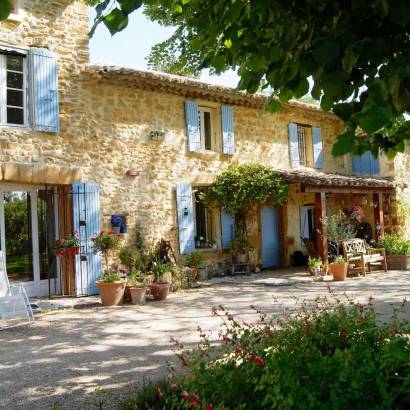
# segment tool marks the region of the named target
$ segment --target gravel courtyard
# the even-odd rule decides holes
[[[233,313],[246,320],[256,319],[256,314],[250,308],[251,303],[267,312],[282,314],[285,308],[295,308],[295,299],[310,299],[328,294],[326,282],[299,283],[289,286],[267,286],[250,280],[244,283],[223,284],[171,294],[167,300],[162,302],[150,302],[144,306],[99,307],[56,311],[41,315],[37,322],[30,327],[11,329],[0,332],[0,409],[96,409],[100,397],[107,401],[104,408],[112,409],[111,401],[148,379],[165,373],[167,362],[175,360],[170,337],[175,336],[187,346],[197,341],[197,325],[207,329],[217,329],[221,319],[211,316],[211,307],[223,304]],[[410,272],[373,273],[365,278],[356,278],[343,282],[329,282],[330,287],[337,293],[345,292],[359,301],[366,302],[371,295],[378,312],[387,314],[405,298],[410,299]],[[406,309],[406,317],[410,320],[410,309]],[[100,392],[95,388],[106,389],[107,394]]]

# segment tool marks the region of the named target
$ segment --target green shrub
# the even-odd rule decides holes
[[[201,341],[193,351],[181,351],[180,359],[187,372],[167,382],[163,381],[162,397],[152,384],[137,396],[142,406],[122,408],[179,409],[189,408],[208,409],[368,409],[408,409],[410,401],[410,326],[396,317],[384,324],[376,324],[376,316],[370,301],[368,305],[331,305],[325,300],[318,300],[315,308],[306,308],[286,321],[275,321],[261,314],[259,324],[253,325],[240,323],[224,310],[214,310],[213,314],[224,316],[224,324],[220,333],[222,344],[211,343],[204,331],[200,330]]]
[[[99,281],[105,283],[111,283],[116,282],[121,280],[121,278],[119,274],[117,273],[106,273],[100,277]]]
[[[378,245],[384,248],[387,255],[405,255],[410,254],[410,241],[405,239],[399,234],[386,234],[380,239]]]
[[[192,268],[199,268],[202,264],[204,260],[204,256],[203,252],[198,251],[194,251],[194,252],[186,254],[185,257],[185,265]]]
[[[240,237],[236,237],[236,238],[230,241],[229,246],[230,251],[232,255],[236,255],[245,254],[248,252],[253,250],[253,246],[251,245],[247,239]]]

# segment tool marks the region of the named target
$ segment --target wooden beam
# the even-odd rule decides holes
[[[328,261],[327,243],[327,239],[325,230],[321,221],[326,215],[326,196],[325,192],[319,192],[315,194],[315,217],[316,239],[316,247],[319,255],[326,264]]]
[[[379,192],[373,194],[374,211],[375,229],[375,237],[377,241],[381,236],[385,235],[384,234],[384,222],[383,201],[383,193]],[[379,225],[380,229],[376,229]]]
[[[347,193],[345,194],[352,193],[356,194],[371,193],[392,193],[394,190],[394,188],[386,187],[363,187],[345,186],[347,187],[339,186],[312,185],[302,184],[301,189],[302,192],[311,193],[318,193],[322,192],[329,193]]]

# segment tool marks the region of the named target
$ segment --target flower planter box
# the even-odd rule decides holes
[[[410,270],[410,255],[388,255],[386,256],[387,264],[387,268],[390,270]]]

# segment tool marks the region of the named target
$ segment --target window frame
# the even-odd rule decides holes
[[[201,144],[201,151],[215,151],[214,130],[214,108],[210,107],[198,105],[198,111],[199,125]],[[210,148],[206,148],[205,122],[204,117],[205,117],[205,113],[209,113],[210,117]]]
[[[27,55],[19,55],[23,60],[23,71],[9,70],[7,68],[7,53],[1,52],[0,50],[0,128],[28,128],[28,111],[29,109],[27,97],[28,79],[28,68]],[[7,86],[7,71],[19,73],[22,73],[23,78],[23,82],[22,89],[14,89],[23,92],[23,103],[22,107],[14,106],[7,106],[7,90],[9,89]],[[23,111],[23,124],[15,124],[7,122],[7,107],[22,109]]]

